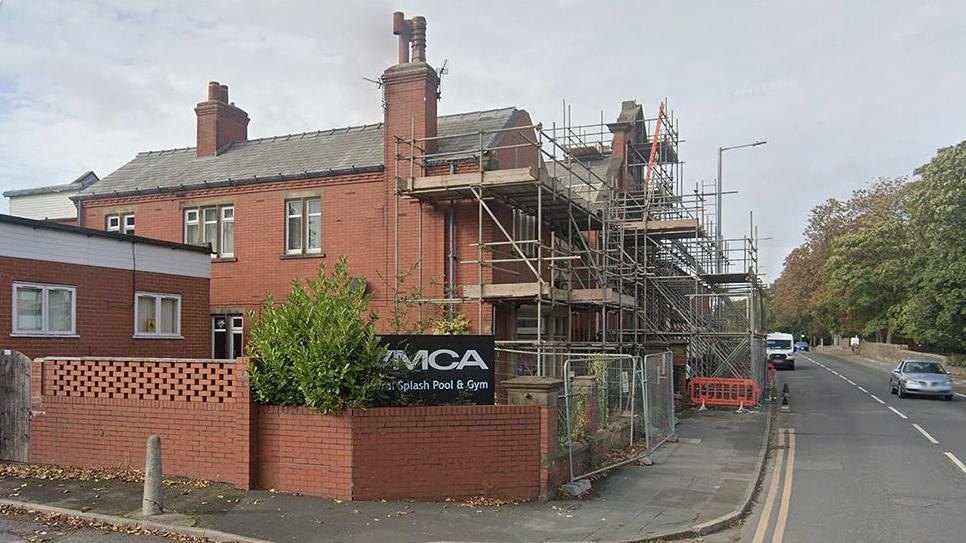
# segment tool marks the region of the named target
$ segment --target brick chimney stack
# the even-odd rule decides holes
[[[228,86],[212,80],[208,85],[208,95],[206,101],[198,103],[195,109],[197,117],[197,157],[215,156],[227,146],[233,143],[247,141],[247,126],[250,120],[247,113],[229,102]]]
[[[395,152],[395,138],[400,137],[409,140],[413,137],[435,137],[437,133],[437,109],[439,77],[435,69],[426,62],[426,18],[417,16],[407,20],[402,12],[394,12],[393,17],[393,33],[399,36],[398,55],[399,63],[387,69],[382,76],[384,96],[385,152],[386,167],[394,176]],[[422,143],[428,153],[436,149],[436,141]],[[409,148],[400,147],[400,153],[409,156]]]

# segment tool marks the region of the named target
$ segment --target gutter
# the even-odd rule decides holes
[[[282,174],[261,177],[257,176],[246,178],[215,181],[207,181],[163,187],[159,186],[155,188],[105,192],[93,192],[86,194],[79,194],[69,197],[76,203],[86,200],[94,200],[121,197],[171,193],[205,189],[259,184],[266,183],[291,181],[330,177],[363,173],[372,173],[381,172],[385,169],[383,165],[355,167],[345,169],[308,172],[308,171],[295,174]]]

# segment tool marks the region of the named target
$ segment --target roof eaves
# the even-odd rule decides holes
[[[48,221],[31,219],[4,214],[0,214],[0,223],[9,224],[33,228],[64,232],[72,234],[111,239],[137,244],[137,243],[207,254],[211,254],[210,246],[199,246],[161,240],[139,236],[75,226]]]
[[[372,166],[345,168],[337,170],[333,169],[324,171],[303,172],[296,174],[282,174],[262,177],[256,176],[248,178],[211,181],[205,181],[174,186],[160,186],[152,188],[105,192],[101,193],[93,192],[85,194],[77,194],[70,197],[75,202],[79,201],[121,197],[157,194],[233,186],[239,186],[275,182],[279,182],[332,177],[342,175],[379,172],[384,170],[384,166],[381,164]]]

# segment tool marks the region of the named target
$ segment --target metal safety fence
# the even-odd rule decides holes
[[[674,436],[676,423],[674,406],[673,385],[673,354],[669,351],[661,353],[646,355],[643,361],[644,414],[645,424],[646,446],[648,455]]]
[[[672,355],[669,351],[643,357],[617,354],[600,354],[567,358],[563,366],[564,390],[559,403],[559,435],[561,444],[568,453],[571,482],[586,478],[649,456],[661,445],[674,436],[675,421],[673,398],[673,376]],[[603,462],[577,462],[575,458],[576,445],[587,438],[590,429],[601,429],[611,434],[614,445],[631,453],[608,455]],[[643,442],[644,452],[634,451]]]

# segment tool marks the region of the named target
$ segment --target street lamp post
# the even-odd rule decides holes
[[[754,147],[766,144],[766,141],[757,141],[755,142],[741,145],[722,147],[718,148],[717,176],[715,205],[716,211],[715,237],[717,242],[716,269],[717,273],[722,273],[723,263],[723,252],[724,250],[722,228],[722,195],[723,191],[722,176],[722,158],[725,151],[743,148]]]

